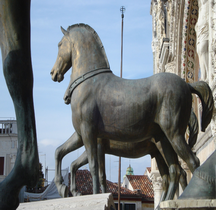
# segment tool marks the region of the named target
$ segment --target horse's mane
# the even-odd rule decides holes
[[[103,54],[108,67],[109,68],[110,68],[106,53],[104,49],[104,47],[102,43],[100,38],[97,33],[92,27],[88,25],[83,23],[78,23],[80,24],[75,24],[68,27],[67,30],[69,33],[73,28],[77,27],[81,27],[86,29],[91,32],[91,33],[99,45],[101,47],[102,51]]]

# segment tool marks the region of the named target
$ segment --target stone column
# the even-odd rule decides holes
[[[151,174],[151,177],[150,177],[152,181],[154,193],[154,210],[157,207],[160,201],[161,196],[162,192],[162,179],[160,175],[159,176],[159,172],[155,173],[154,171],[154,174]]]
[[[209,83],[213,93],[213,95],[215,106],[216,108],[216,76],[215,78],[216,70],[216,4],[215,0],[209,0],[209,25],[210,23],[209,30],[209,71],[210,79]],[[213,116],[211,124],[212,134],[215,138],[216,134],[216,109],[214,109]]]

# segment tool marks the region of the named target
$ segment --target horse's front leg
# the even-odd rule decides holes
[[[70,190],[73,196],[77,196],[81,195],[81,193],[77,191],[76,178],[76,173],[79,168],[88,163],[88,158],[87,153],[88,152],[84,151],[83,154],[74,161],[72,162],[70,167],[71,177],[70,176],[71,180],[71,186]]]
[[[96,133],[92,126],[93,126],[95,125],[92,122],[90,127],[89,123],[87,123],[83,122],[81,125],[81,134],[85,148],[87,152],[89,165],[90,171],[92,176],[93,184],[93,194],[95,194],[99,193],[99,179],[98,170],[97,151],[97,138]]]
[[[3,69],[8,89],[12,98],[14,104],[16,115],[18,131],[18,148],[16,161],[13,169],[10,173],[0,184],[0,209],[16,209],[19,204],[18,195],[20,190],[24,185],[35,186],[38,180],[39,162],[37,144],[35,120],[32,91],[33,87],[33,76],[31,63],[30,42],[30,0],[22,1],[0,0],[0,41],[2,53]]]
[[[64,156],[73,151],[83,146],[83,144],[82,140],[79,135],[75,132],[74,133],[64,144],[63,144],[56,149],[55,154],[55,177],[54,181],[55,183],[60,196],[63,197],[67,197],[68,193],[68,187],[63,184],[62,183],[61,166],[62,160]]]
[[[103,139],[98,139],[98,151],[97,149],[98,155],[98,159],[99,173],[99,177],[102,193],[106,193],[107,192],[106,181],[105,163],[105,154],[103,142]]]

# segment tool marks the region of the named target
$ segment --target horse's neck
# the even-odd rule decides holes
[[[102,52],[98,50],[95,54],[95,52],[92,45],[92,49],[86,50],[84,46],[78,46],[77,48],[72,51],[76,51],[74,52],[72,52],[72,73],[71,78],[73,81],[84,74],[90,71],[97,69],[105,68],[109,68],[109,65],[106,58]]]

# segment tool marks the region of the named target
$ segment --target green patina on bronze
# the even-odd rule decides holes
[[[34,186],[36,184],[38,177],[39,165],[37,144],[35,122],[34,110],[32,93],[33,83],[33,77],[31,61],[30,42],[30,0],[0,0],[0,43],[2,55],[3,67],[4,74],[7,85],[14,104],[16,115],[18,130],[18,148],[16,161],[14,167],[11,172],[0,184],[0,209],[9,210],[16,209],[19,204],[18,196],[21,188],[25,185],[30,185]]]

